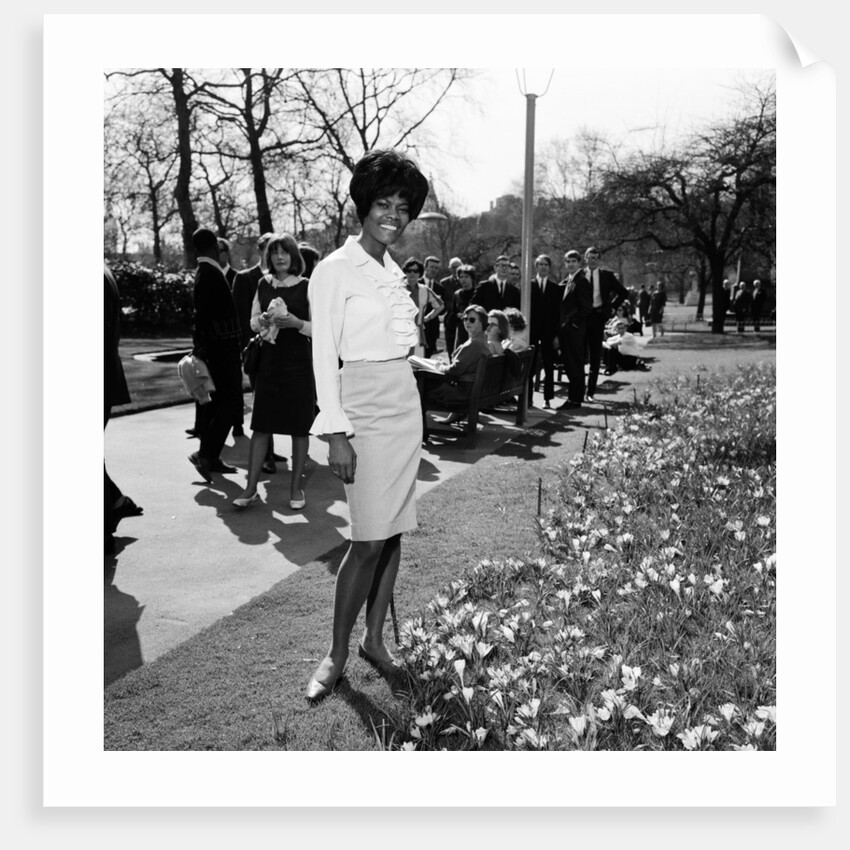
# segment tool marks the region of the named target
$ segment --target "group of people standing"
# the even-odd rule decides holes
[[[738,332],[743,333],[747,322],[751,317],[754,329],[758,333],[761,328],[761,321],[767,306],[767,295],[760,280],[754,280],[751,287],[748,281],[740,281],[736,284],[731,284],[728,279],[724,281],[718,310],[724,318],[731,308],[735,316]]]

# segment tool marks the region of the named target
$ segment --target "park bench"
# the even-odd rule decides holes
[[[477,441],[479,413],[505,405],[516,403],[515,424],[520,427],[524,425],[527,412],[528,386],[534,355],[534,346],[520,352],[506,351],[504,355],[484,358],[478,363],[469,397],[457,403],[447,403],[434,401],[423,394],[422,404],[423,408],[424,439],[428,439],[427,410],[437,410],[464,413],[466,420],[464,431],[469,448],[474,448]]]

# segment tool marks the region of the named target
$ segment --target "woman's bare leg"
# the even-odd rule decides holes
[[[256,431],[252,432],[249,449],[248,476],[246,486],[239,498],[247,498],[253,496],[256,492],[263,462],[264,462],[270,438],[270,433]]]
[[[393,661],[392,656],[385,646],[383,638],[383,629],[392,596],[400,562],[401,544],[401,534],[388,539],[385,543],[378,562],[366,602],[365,630],[362,640],[362,647],[372,657],[389,663]]]
[[[347,661],[351,631],[372,587],[373,579],[386,541],[352,541],[339,567],[335,588],[332,642],[328,654],[315,671],[314,677],[320,684],[329,685],[341,675]]]
[[[292,473],[290,495],[290,499],[300,499],[303,488],[303,476],[307,458],[309,445],[309,437],[298,437],[292,436]]]

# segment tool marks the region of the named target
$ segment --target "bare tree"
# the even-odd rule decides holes
[[[745,252],[754,248],[772,254],[774,237],[776,161],[776,102],[775,79],[771,77],[767,82],[749,84],[742,92],[745,98],[741,113],[691,137],[679,150],[661,154],[636,153],[607,173],[602,194],[612,214],[612,222],[627,234],[623,241],[649,241],[665,252],[689,249],[705,257],[711,282],[714,303],[719,303],[725,270]],[[712,332],[723,333],[723,317],[715,313],[712,323]]]

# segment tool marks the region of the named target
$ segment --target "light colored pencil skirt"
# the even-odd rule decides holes
[[[415,488],[420,461],[422,434],[421,404],[411,366],[404,358],[382,362],[360,361],[345,362],[341,371],[341,402],[355,432],[350,442],[357,456],[354,483],[344,485],[350,514],[352,541],[379,541],[416,528]]]

